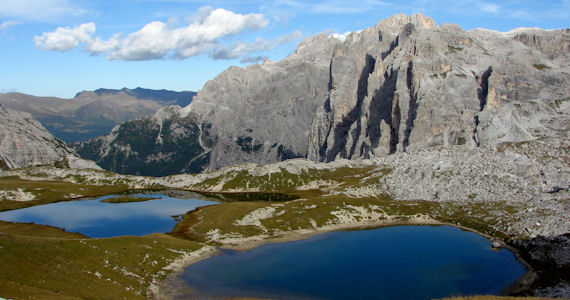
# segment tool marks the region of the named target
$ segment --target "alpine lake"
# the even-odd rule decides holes
[[[419,226],[406,225],[360,230],[348,230],[320,234],[304,240],[263,245],[248,251],[221,250],[221,254],[186,267],[182,277],[186,285],[194,296],[206,298],[241,297],[253,297],[279,299],[423,299],[462,295],[497,294],[525,274],[526,270],[511,251],[504,249],[493,249],[489,240],[478,234],[449,226]],[[127,235],[141,236],[154,233],[171,231],[182,215],[199,207],[216,204],[220,201],[233,201],[222,196],[207,195],[207,200],[153,193],[124,196],[107,196],[94,199],[60,202],[1,212],[0,220],[53,226],[94,238],[103,238]],[[251,201],[264,200],[256,196],[242,195]],[[282,201],[291,199],[276,198]]]

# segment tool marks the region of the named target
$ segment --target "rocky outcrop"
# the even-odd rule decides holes
[[[197,102],[182,110],[198,113],[201,121],[211,123],[213,135],[217,136],[217,141],[211,152],[209,169],[214,169],[242,162],[266,163],[306,156],[308,151],[308,137],[315,114],[328,97],[330,58],[333,48],[329,38],[325,34],[302,42],[296,52],[286,59],[278,62],[266,62],[261,65],[252,65],[244,69],[232,67],[222,73],[211,81],[207,82],[196,98]]]
[[[106,169],[125,174],[161,176],[180,173],[199,173],[208,165],[210,149],[215,141],[210,138],[208,123],[197,123],[197,116],[194,112],[182,113],[179,106],[171,106],[162,109],[151,116],[131,121],[115,127],[109,134],[84,142],[77,142],[72,145],[82,157],[96,161],[101,166]]]
[[[36,120],[28,113],[10,110],[6,109],[0,105],[0,169],[14,169],[34,165],[51,165],[57,162],[62,164],[62,166],[74,168],[87,168],[100,169],[97,165],[79,158],[72,149],[66,146],[64,142],[54,137]]]
[[[55,136],[67,142],[89,139],[109,132],[113,127],[126,121],[146,116],[155,113],[158,109],[171,105],[187,106],[196,92],[176,92],[164,90],[152,90],[139,88],[133,89],[124,88],[120,90],[106,89],[100,89],[93,91],[85,91],[78,93],[73,99],[65,99],[53,97],[39,97],[18,93],[0,94],[0,103],[9,109],[28,112],[38,120]]]
[[[190,105],[182,109],[182,114],[195,113],[198,128],[207,126],[215,141],[210,149],[208,170],[243,162],[268,163],[299,157],[325,162],[341,159],[365,159],[432,147],[458,146],[467,149],[509,142],[519,142],[543,138],[567,139],[570,107],[570,33],[569,29],[559,30],[519,29],[504,33],[480,29],[465,31],[456,25],[445,24],[438,27],[433,20],[420,14],[411,16],[400,14],[379,22],[376,26],[349,35],[343,41],[322,34],[303,41],[292,55],[278,62],[267,61],[244,68],[232,67],[205,85]]]

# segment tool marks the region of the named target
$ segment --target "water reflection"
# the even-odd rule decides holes
[[[172,216],[183,214],[201,206],[216,204],[216,202],[196,199],[179,199],[160,194],[153,194],[149,195],[131,195],[133,196],[161,198],[142,202],[118,203],[105,203],[100,201],[114,196],[107,196],[91,200],[60,202],[4,212],[0,212],[0,220],[16,222],[29,222],[63,228],[70,232],[78,232],[90,237],[108,237],[124,235],[143,235],[160,232],[169,232],[175,225],[176,221]]]

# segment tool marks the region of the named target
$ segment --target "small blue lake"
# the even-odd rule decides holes
[[[459,295],[497,294],[524,274],[525,269],[511,252],[505,249],[493,250],[489,241],[480,235],[449,226],[397,226],[368,230],[346,231],[323,234],[306,240],[265,245],[246,252],[227,251],[223,254],[189,266],[183,276],[188,287],[200,297],[222,297],[227,296],[281,299],[427,299]]]
[[[140,236],[153,233],[163,233],[170,232],[177,222],[172,216],[180,215],[201,206],[217,204],[216,202],[194,199],[179,199],[160,194],[131,195],[131,196],[160,198],[142,202],[116,203],[106,203],[100,201],[114,196],[106,196],[91,200],[67,201],[35,206],[16,210],[0,212],[0,220],[15,222],[29,222],[62,228],[69,232],[77,232],[90,237],[98,238],[128,235],[135,235]]]

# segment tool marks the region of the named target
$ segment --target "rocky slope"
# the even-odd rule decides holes
[[[196,113],[198,127],[207,127],[215,142],[209,150],[209,161],[203,168],[214,169],[243,162],[268,163],[299,157],[326,162],[342,158],[353,159],[377,157],[429,147],[458,145],[467,149],[508,142],[528,141],[543,137],[567,139],[570,108],[570,30],[519,29],[504,33],[480,29],[464,31],[456,25],[445,24],[438,27],[432,19],[419,14],[414,16],[397,15],[379,22],[375,27],[351,34],[343,41],[321,34],[302,42],[294,54],[281,61],[252,65],[244,69],[231,67],[204,86],[190,105],[182,109],[181,114]],[[114,139],[106,138],[111,145]]]
[[[103,168],[125,174],[163,176],[175,173],[200,173],[208,163],[209,157],[209,149],[214,141],[209,137],[207,126],[197,122],[197,115],[191,112],[182,114],[178,105],[161,109],[153,115],[128,122],[116,127],[108,134],[86,142],[77,142],[72,145],[83,158],[94,160]]]
[[[59,162],[64,163],[66,166],[74,168],[85,168],[100,169],[97,165],[79,158],[72,149],[66,146],[64,142],[54,137],[36,120],[28,113],[6,109],[0,104],[0,169],[12,169],[24,167],[32,165],[49,165]]]
[[[115,126],[129,120],[143,117],[154,113],[160,108],[171,105],[187,106],[195,94],[194,92],[176,92],[164,90],[152,90],[139,88],[131,89],[124,88],[120,90],[100,89],[93,91],[85,91],[78,93],[73,99],[66,99],[51,97],[38,97],[17,93],[0,94],[0,104],[10,109],[28,112],[38,120],[51,132],[57,137],[67,142],[89,139],[107,133]]]

